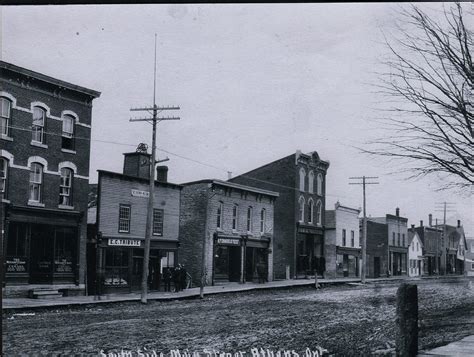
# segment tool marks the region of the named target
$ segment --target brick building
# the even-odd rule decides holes
[[[90,254],[88,258],[93,261],[97,259],[95,269],[96,277],[95,282],[102,286],[96,286],[94,290],[98,293],[97,287],[102,292],[128,292],[141,289],[141,285],[147,210],[149,191],[150,160],[151,155],[145,152],[124,153],[124,168],[123,173],[118,173],[98,170],[98,181],[96,207],[91,207],[92,211],[96,211],[95,226],[92,220],[89,226],[91,245],[97,247],[97,251],[89,249]],[[183,186],[167,182],[167,166],[158,166],[155,183],[152,235],[150,248],[149,279],[149,290],[158,290],[164,269],[175,267],[178,257],[180,193]],[[97,240],[92,234],[97,231]]]
[[[321,160],[316,151],[305,155],[298,150],[297,152],[231,179],[228,181],[245,185],[278,192],[280,197],[275,201],[274,254],[273,272],[276,279],[303,277],[314,273],[315,269],[320,267],[320,271],[326,270],[326,277],[335,277],[336,255],[336,244],[324,241],[325,211],[326,174],[330,162]]]
[[[90,148],[92,100],[100,96],[99,92],[59,80],[0,60],[2,88],[0,92],[1,115],[0,120],[0,167],[1,225],[3,249],[5,253],[6,295],[26,296],[29,290],[40,286],[68,290],[68,294],[84,294],[86,275],[86,221]]]
[[[336,248],[336,277],[356,277],[360,276],[360,268],[361,250],[360,243],[359,220],[360,210],[343,206],[337,201],[334,210],[327,210],[326,213],[325,240],[328,242],[335,242]]]
[[[380,243],[384,243],[387,249],[385,254],[388,254],[388,274],[393,276],[406,275],[408,271],[407,269],[408,255],[408,232],[407,223],[408,219],[399,215],[399,208],[396,208],[396,215],[388,214],[384,217],[372,217],[367,219],[369,221],[385,224],[387,228],[387,239]],[[367,241],[372,239],[369,229],[367,231]],[[370,264],[377,264],[376,262],[370,261],[368,257],[366,261]]]
[[[367,229],[366,252],[366,276],[370,278],[387,277],[389,276],[389,258],[388,225],[385,223],[376,222],[367,218]],[[362,219],[360,219],[360,234],[362,234]]]
[[[183,184],[181,200],[180,239],[180,258],[191,275],[195,284],[200,284],[202,263],[204,258],[205,264],[206,284],[212,284],[219,282],[235,282],[258,281],[258,271],[269,281],[273,278],[273,260],[274,206],[279,193],[219,180],[202,180]]]

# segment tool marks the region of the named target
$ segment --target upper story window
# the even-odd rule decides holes
[[[7,188],[8,168],[8,161],[5,157],[0,157],[0,200],[7,197]]]
[[[8,136],[9,134],[10,121],[11,109],[11,101],[3,97],[1,98],[0,99],[0,135]]]
[[[219,229],[223,228],[222,227],[222,221],[223,215],[222,217],[223,209],[223,204],[224,203],[220,202],[217,209],[217,213],[216,218],[217,218],[216,227]]]
[[[163,236],[164,213],[164,209],[154,209],[153,212],[153,235],[162,236]]]
[[[415,245],[413,241],[412,247],[412,251],[416,250],[415,249]]]
[[[346,229],[342,229],[342,245],[345,246],[346,246]]]
[[[392,237],[392,245],[395,246],[395,232],[393,232]]]
[[[420,243],[416,242],[416,248],[418,252],[419,250],[419,244]]]
[[[304,169],[305,168],[300,168],[299,173],[299,190],[304,192],[305,190],[305,179],[306,173]]]
[[[237,230],[238,222],[238,205],[234,205],[233,207],[232,216],[232,230],[236,231]]]
[[[400,237],[401,239],[400,234],[399,232],[397,235],[398,239],[397,240],[398,246],[402,245],[400,244],[401,242]]]
[[[314,202],[311,198],[308,202],[308,223],[313,224],[314,206]]]
[[[252,207],[248,207],[247,214],[247,232],[251,232],[252,230],[253,223],[252,220],[253,213],[253,209]]]
[[[39,107],[34,107],[33,110],[32,136],[32,141],[40,143],[44,143],[44,131],[45,123],[46,111],[43,109]]]
[[[318,200],[317,204],[316,205],[316,211],[317,221],[316,221],[318,225],[321,225],[322,223],[322,205],[321,201]]]
[[[352,229],[351,232],[351,247],[355,247],[355,233]]]
[[[300,222],[304,222],[304,210],[305,202],[304,197],[301,196],[299,199],[299,220]]]
[[[405,234],[402,234],[402,245],[404,248],[405,244]]]
[[[265,228],[266,214],[266,210],[264,209],[261,210],[260,219],[260,231],[261,233],[265,233]]]
[[[119,206],[119,224],[118,229],[119,233],[129,233],[130,231],[131,210],[131,205],[121,204]]]
[[[29,188],[29,200],[35,202],[42,202],[42,195],[43,173],[43,165],[34,161],[31,165],[30,173]]]
[[[308,177],[308,189],[309,193],[314,193],[314,175],[313,171],[310,171]]]
[[[69,168],[61,168],[60,173],[60,187],[59,204],[66,206],[73,206],[72,194],[73,182],[73,170]]]
[[[74,150],[74,130],[75,120],[73,116],[69,115],[64,115],[62,119],[62,147],[63,149]]]
[[[323,178],[321,174],[319,173],[318,172],[317,179],[317,194],[321,196],[322,194]]]

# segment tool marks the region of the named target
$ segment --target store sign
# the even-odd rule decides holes
[[[26,272],[26,261],[22,259],[18,258],[13,258],[6,261],[7,267],[7,272],[14,273],[21,273]]]
[[[62,273],[72,273],[72,261],[68,261],[67,259],[57,259],[59,260],[55,260],[55,272]]]
[[[236,245],[240,245],[240,241],[239,239],[223,238],[218,238],[217,241],[218,244]]]
[[[111,246],[122,246],[135,247],[139,247],[141,246],[141,242],[140,240],[130,239],[108,239],[108,245]]]
[[[149,197],[149,193],[150,192],[141,190],[133,189],[131,191],[131,195],[134,197],[138,197],[147,198]]]

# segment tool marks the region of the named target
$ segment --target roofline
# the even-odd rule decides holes
[[[209,183],[223,186],[242,190],[266,195],[275,197],[279,197],[279,193],[277,192],[261,189],[255,187],[238,184],[232,182],[220,180],[218,179],[204,179],[202,180],[194,181],[180,184],[183,186],[186,186],[203,183]]]
[[[338,208],[341,208],[353,211],[358,213],[359,215],[361,211],[362,210],[354,208],[341,205],[340,203],[337,207],[336,209],[335,207],[334,211]]]
[[[261,169],[276,163],[285,159],[287,159],[291,157],[292,156],[296,155],[296,153],[294,153],[281,158],[280,158],[270,162],[258,167],[251,170],[243,173],[239,175],[233,177],[228,180],[231,181],[236,178],[242,177]]]
[[[33,77],[42,81],[48,83],[58,86],[64,87],[70,90],[83,93],[96,98],[100,97],[101,92],[73,84],[53,77],[18,66],[4,61],[0,61],[0,68],[6,69],[18,73],[28,76]]]
[[[97,171],[99,175],[103,175],[107,176],[118,177],[130,180],[131,181],[137,181],[149,184],[150,180],[146,178],[142,178],[134,176],[121,174],[122,173],[113,172],[99,169]],[[183,188],[183,185],[167,182],[160,181],[154,180],[155,185],[166,185],[181,189]]]

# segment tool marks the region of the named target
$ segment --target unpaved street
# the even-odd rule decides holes
[[[229,352],[244,351],[248,353],[254,347],[274,350],[294,350],[299,352],[320,346],[337,355],[368,355],[377,350],[389,350],[394,347],[395,337],[396,284],[370,284],[366,287],[352,286],[333,286],[316,291],[310,287],[207,296],[204,300],[188,300],[164,302],[151,302],[145,306],[138,303],[121,303],[61,309],[8,312],[4,315],[4,346],[5,356],[44,354],[76,354],[97,355],[101,350],[107,353],[112,352],[145,350],[167,353],[172,349],[176,349],[202,352],[204,349]],[[419,282],[420,349],[438,346],[474,334],[474,280],[447,282],[425,281]]]

